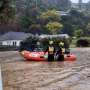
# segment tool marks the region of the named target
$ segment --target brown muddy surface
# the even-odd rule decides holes
[[[5,52],[0,52],[0,60],[2,72],[3,84],[4,90],[90,90],[90,48],[83,48],[85,49],[79,48],[74,48],[70,50],[70,51],[76,55],[77,55],[77,60],[72,62],[68,61],[60,62],[34,62],[24,61],[24,59],[20,56],[18,52],[13,51]]]

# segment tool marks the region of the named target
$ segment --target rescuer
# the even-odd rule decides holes
[[[55,49],[54,44],[53,46],[53,41],[49,41],[49,44],[45,52],[45,53],[48,52],[48,61],[54,61]]]
[[[61,41],[58,46],[58,49],[56,53],[57,59],[59,61],[64,61],[64,42]]]

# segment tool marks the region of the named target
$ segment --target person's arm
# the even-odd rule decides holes
[[[55,46],[54,48],[54,54],[56,51]]]
[[[61,54],[62,54],[62,50],[63,49],[59,48],[56,53],[56,55]]]
[[[59,51],[57,49],[56,54],[57,56],[59,52]]]

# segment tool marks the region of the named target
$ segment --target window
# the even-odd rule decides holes
[[[15,45],[17,44],[15,40],[13,43],[13,46],[17,46]]]

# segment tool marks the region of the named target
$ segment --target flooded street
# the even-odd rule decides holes
[[[4,90],[90,90],[90,48],[83,48],[85,49],[79,48],[75,48],[71,49],[72,54],[73,53],[77,56],[77,60],[72,62],[71,61],[57,62],[38,62],[24,61],[24,59],[20,56],[18,52],[14,51],[4,52],[0,52],[0,60],[2,73],[3,83]]]

